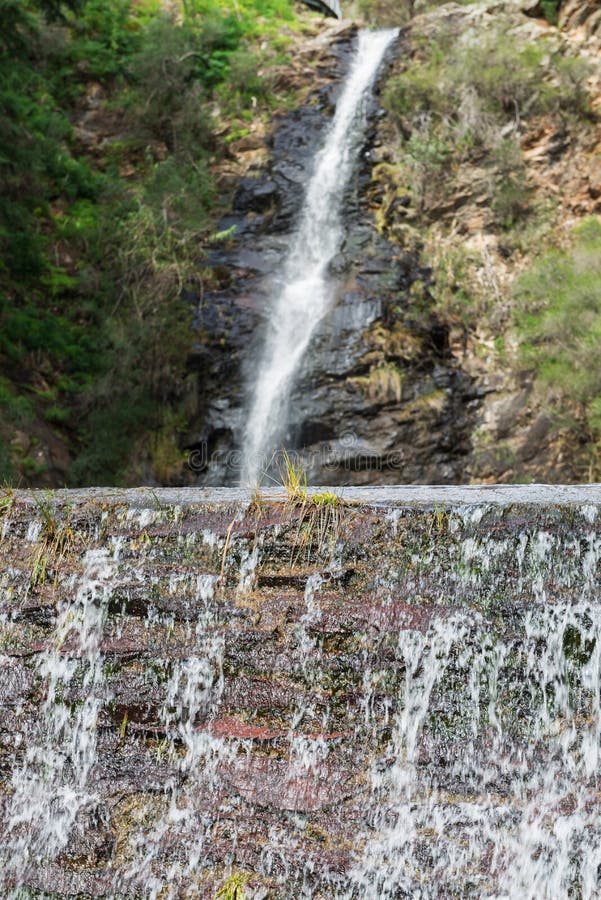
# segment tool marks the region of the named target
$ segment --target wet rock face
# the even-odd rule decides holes
[[[381,114],[376,94],[368,111],[368,129],[354,177],[347,192],[343,217],[347,230],[344,244],[331,266],[333,307],[312,342],[291,399],[286,445],[300,448],[312,483],[427,482],[447,483],[464,481],[471,432],[479,403],[478,392],[450,355],[446,330],[428,310],[429,273],[414,255],[380,237],[368,199],[378,119]],[[270,140],[270,161],[266,170],[258,170],[241,180],[234,195],[232,214],[222,221],[223,230],[235,226],[234,240],[211,256],[215,271],[222,274],[222,288],[207,295],[197,304],[199,325],[204,336],[190,360],[202,383],[198,429],[186,437],[189,448],[203,448],[195,474],[199,483],[224,484],[237,481],[244,421],[260,355],[272,296],[301,209],[314,158],[327,130],[353,49],[353,35],[345,34],[333,47],[328,78],[307,105],[279,117]],[[419,296],[410,292],[418,282]]]
[[[214,897],[233,875],[243,879],[247,897],[415,897],[426,879],[433,897],[534,896],[538,884],[554,884],[554,896],[597,896],[598,813],[601,637],[599,491],[543,504],[530,489],[473,501],[473,494],[438,490],[427,496],[364,494],[329,507],[313,502],[297,507],[278,497],[252,502],[234,493],[163,492],[62,492],[55,496],[9,495],[0,507],[0,830],[0,894],[16,888],[64,897]]]

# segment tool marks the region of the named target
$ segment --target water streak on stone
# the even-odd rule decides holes
[[[95,798],[90,776],[96,761],[97,720],[102,701],[103,659],[100,647],[107,610],[107,602],[117,554],[114,548],[110,554],[104,549],[88,551],[84,556],[82,577],[76,581],[73,601],[60,604],[53,634],[47,650],[38,656],[37,671],[44,697],[34,732],[17,736],[17,744],[26,743],[22,765],[14,769],[12,775],[12,796],[8,812],[8,823],[0,854],[3,864],[0,873],[0,888],[17,890],[34,866],[44,859],[53,859],[65,846],[78,816],[85,808],[94,806]],[[28,530],[26,541],[36,540],[41,530],[34,521]],[[65,695],[74,688],[79,696],[75,702],[70,702]]]

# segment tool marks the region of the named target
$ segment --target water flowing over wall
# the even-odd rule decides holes
[[[523,487],[499,488],[354,488],[292,504],[280,494],[252,498],[233,490],[91,491],[0,494],[0,897],[187,897],[241,896],[283,898],[598,897],[601,860],[601,821],[598,814],[601,736],[600,488]]]

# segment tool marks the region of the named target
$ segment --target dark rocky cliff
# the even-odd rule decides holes
[[[314,340],[290,401],[290,426],[287,445],[303,449],[305,465],[312,483],[426,482],[447,483],[464,481],[470,433],[478,403],[478,391],[450,354],[446,326],[410,293],[413,283],[427,284],[431,274],[415,252],[406,252],[380,235],[368,202],[378,121],[382,114],[377,92],[368,111],[367,137],[344,205],[345,243],[330,269],[335,286],[334,304]],[[349,27],[330,44],[329,80],[302,107],[279,116],[269,142],[270,162],[241,180],[233,198],[233,213],[221,222],[222,229],[236,227],[230,246],[212,255],[214,271],[222,276],[222,289],[204,295],[198,305],[198,316],[206,339],[199,344],[193,361],[202,381],[201,427],[187,439],[190,448],[197,453],[200,483],[221,484],[237,480],[242,429],[269,308],[271,286],[292,237],[315,154],[322,143],[354,44],[355,27]],[[394,51],[403,52],[402,42]]]
[[[599,488],[523,488],[508,489],[351,489],[336,503],[318,498],[294,505],[281,494],[253,500],[230,491],[96,491],[5,495],[1,503],[0,658],[0,817],[3,840],[2,895],[19,883],[28,897],[208,897],[237,884],[247,897],[412,897],[425,877],[432,897],[497,895],[523,843],[529,866],[556,866],[558,883],[579,887],[598,829],[594,751],[598,739],[599,589]],[[533,843],[508,841],[518,828],[531,829]],[[414,786],[406,796],[402,771]],[[562,868],[564,844],[572,861]]]

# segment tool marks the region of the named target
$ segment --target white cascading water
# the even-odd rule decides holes
[[[340,896],[347,900],[392,900],[398,898],[480,897],[489,900],[551,900],[599,897],[601,869],[601,820],[598,814],[598,783],[601,754],[601,610],[597,602],[600,543],[592,533],[585,553],[577,540],[560,551],[552,536],[543,531],[528,537],[522,533],[517,558],[530,606],[512,640],[500,641],[490,630],[490,622],[472,611],[456,610],[445,619],[434,619],[426,631],[401,629],[394,655],[404,676],[400,686],[400,711],[393,717],[387,767],[377,762],[371,773],[372,802],[364,847]],[[457,594],[468,597],[511,548],[502,542],[465,540],[454,563]],[[557,585],[582,580],[580,601],[552,603],[546,594],[551,570]],[[425,765],[423,755],[429,751],[424,732],[434,717],[441,717],[436,730],[448,729],[448,739],[439,743],[442,767],[433,752]],[[452,711],[440,701],[442,688],[456,692]],[[576,663],[565,650],[574,638],[580,658]],[[365,687],[379,678],[367,665]],[[368,724],[371,716],[369,687],[364,700]],[[556,561],[562,551],[567,561],[564,572]]]
[[[263,354],[260,361],[243,443],[245,460],[242,472],[242,484],[254,484],[269,465],[269,458],[286,426],[287,414],[286,406],[292,383],[317,327],[330,308],[332,295],[327,267],[342,245],[344,230],[341,214],[344,192],[356,163],[358,147],[365,125],[364,105],[386,51],[397,34],[396,30],[360,31],[355,58],[324,145],[316,159],[315,168],[307,190],[300,224],[274,294]]]
[[[352,650],[338,643],[340,622],[366,602],[360,585],[336,588],[331,564],[308,575],[296,614],[293,591],[257,591],[254,576],[267,550],[248,535],[231,540],[228,567],[231,588],[221,593],[217,574],[203,571],[213,549],[221,562],[226,538],[200,529],[198,517],[178,535],[178,516],[169,508],[128,511],[113,527],[133,532],[81,553],[82,570],[62,583],[55,624],[29,663],[40,710],[17,727],[0,847],[0,896],[18,900],[39,894],[41,879],[80,867],[72,840],[108,792],[116,839],[109,861],[97,863],[95,894],[65,888],[52,896],[98,896],[152,900],[215,895],[228,872],[251,872],[260,884],[245,896],[350,900],[464,900],[597,900],[601,886],[601,818],[598,813],[601,764],[601,542],[593,508],[570,511],[580,531],[553,533],[536,523],[507,526],[500,515],[487,530],[478,529],[485,507],[460,507],[434,525],[427,540],[417,545],[411,528],[403,533],[410,559],[399,542],[399,510],[382,511],[381,525],[395,551],[382,553],[370,602],[374,626],[359,628]],[[114,596],[132,599],[141,588],[148,604],[130,647],[141,654],[127,672],[159,670],[155,737],[124,729],[121,741],[103,717],[115,696],[109,658],[112,642],[132,631],[131,616],[114,612]],[[218,730],[245,700],[231,697],[236,681],[264,677],[271,667],[291,695],[279,712],[281,733],[273,745],[267,737]],[[348,860],[315,851],[314,829],[343,826],[350,814]],[[258,629],[255,615],[271,608],[296,617],[284,642]],[[340,805],[329,797],[330,786],[358,757],[358,769]],[[8,566],[0,577],[7,612],[16,603],[19,569]],[[10,677],[10,613],[0,646],[0,672]],[[331,734],[343,706],[346,732]],[[0,683],[0,702],[10,701],[14,688]],[[24,544],[40,539],[33,521]]]
[[[91,550],[84,555],[82,578],[74,586],[74,599],[60,602],[52,640],[39,657],[37,674],[45,688],[45,696],[36,732],[26,736],[27,745],[23,765],[13,770],[11,803],[8,812],[8,824],[0,854],[0,889],[8,890],[9,885],[18,887],[40,860],[55,857],[66,844],[78,814],[95,803],[94,791],[89,787],[90,774],[96,762],[97,720],[102,703],[103,657],[100,648],[107,611],[107,603],[119,548],[114,546],[110,555],[105,549]],[[71,703],[65,697],[76,684],[84,698],[81,702]],[[40,530],[30,529],[34,540]]]

